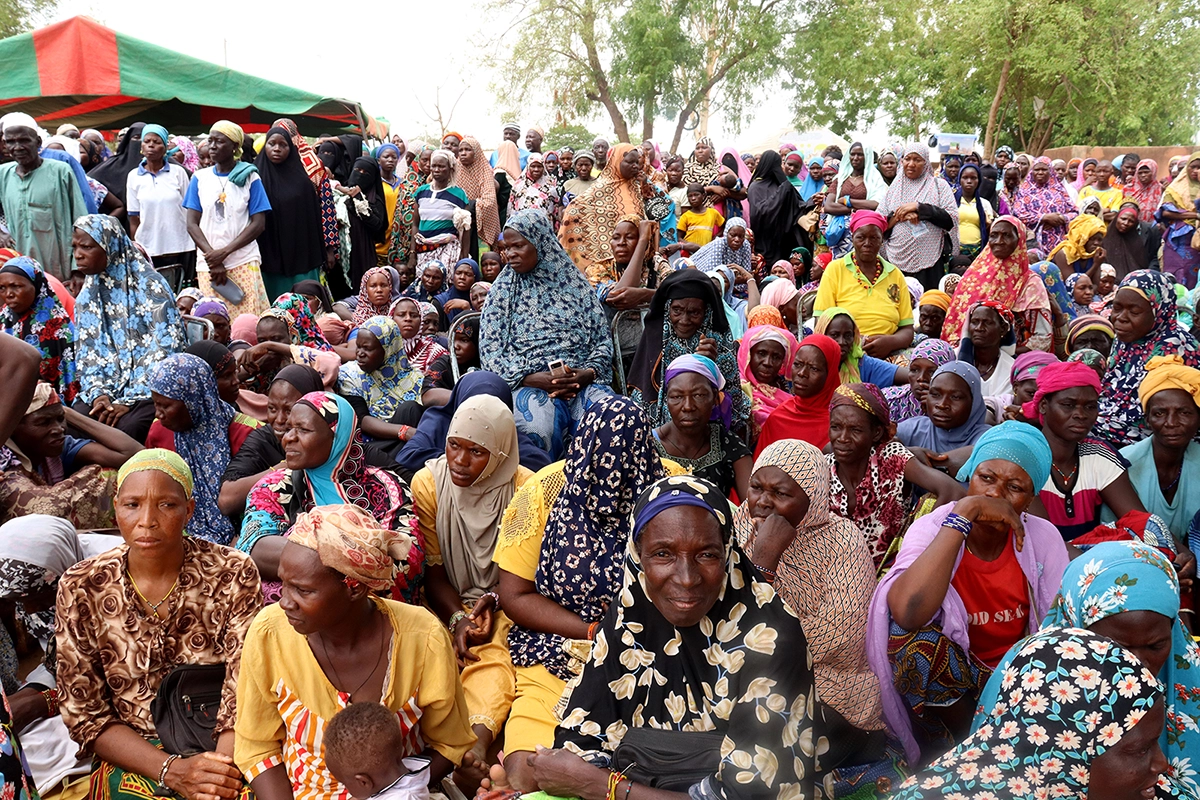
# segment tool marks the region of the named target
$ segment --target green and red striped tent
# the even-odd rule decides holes
[[[359,131],[386,135],[386,130],[366,114],[357,102],[323,97],[209,63],[112,30],[87,17],[78,16],[32,32],[0,40],[0,114],[16,111],[29,113],[51,132],[62,123],[107,130],[117,129],[138,121],[153,121],[181,134],[207,132],[214,121],[229,119],[250,132],[265,132],[276,118],[291,117],[305,133]]]

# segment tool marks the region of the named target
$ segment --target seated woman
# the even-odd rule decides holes
[[[748,443],[751,447],[755,445],[763,424],[774,410],[791,398],[791,367],[799,346],[794,336],[781,326],[763,324],[751,327],[740,342],[738,352],[738,365],[742,380],[741,389],[750,399],[750,421]]]
[[[460,380],[465,374],[482,369],[479,351],[479,318],[473,318],[459,321],[454,333],[454,339],[452,343],[453,352],[444,352],[430,363],[421,386],[421,403],[426,409],[443,405],[448,402],[455,385],[454,375],[451,365],[452,357],[457,363]]]
[[[873,210],[857,210],[850,217],[853,251],[830,263],[822,277],[813,312],[818,317],[831,309],[839,308],[857,323],[865,339],[863,346],[865,352],[872,357],[885,358],[893,352],[907,348],[912,345],[914,317],[911,298],[903,272],[880,256],[888,223],[884,216]]]
[[[929,338],[914,347],[909,358],[909,377],[907,385],[884,388],[884,394],[888,401],[889,411],[892,421],[898,424],[915,417],[924,416],[926,412],[924,405],[933,376],[938,368],[957,359],[953,346],[938,338]]]
[[[174,353],[181,352],[187,343],[174,297],[166,281],[130,239],[118,221],[106,215],[89,215],[76,220],[72,241],[77,269],[87,277],[76,302],[76,371],[81,386],[76,409],[143,442],[155,415],[147,381],[153,366]]]
[[[666,368],[664,393],[669,419],[656,429],[653,442],[660,455],[677,463],[688,472],[713,484],[726,497],[736,490],[738,497],[745,497],[753,459],[750,451],[740,439],[729,432],[727,422],[731,402],[725,391],[725,380],[713,360],[701,355],[682,355],[673,360]]]
[[[878,682],[868,664],[864,647],[868,607],[876,584],[875,569],[864,533],[844,517],[831,513],[829,469],[820,451],[804,441],[784,440],[770,445],[756,460],[746,502],[734,513],[737,542],[801,621],[811,660],[819,702],[814,722],[817,735],[829,742],[829,751],[821,754],[821,770],[883,762],[886,739]]]
[[[658,225],[652,220],[644,220],[633,214],[627,214],[618,221],[611,238],[611,257],[593,262],[588,269],[587,278],[595,289],[603,311],[610,325],[619,312],[649,306],[655,294],[655,288],[662,283],[671,272],[671,266],[658,250]],[[626,315],[618,326],[617,334],[622,344],[620,355],[628,365],[644,328],[640,315]],[[641,264],[641,269],[628,269],[630,264]]]
[[[286,461],[281,442],[289,427],[288,418],[292,407],[300,398],[309,393],[323,391],[322,376],[310,367],[292,363],[280,370],[268,389],[266,409],[266,424],[251,432],[237,452],[231,456],[223,474],[217,502],[221,512],[235,521],[235,526],[240,529],[241,516],[245,509],[247,496],[259,480]]]
[[[6,260],[0,268],[0,299],[4,304],[0,309],[0,330],[36,347],[42,356],[39,374],[40,380],[49,384],[70,405],[80,389],[76,376],[75,351],[75,327],[67,311],[57,297],[40,265],[33,259],[21,256]]]
[[[1180,619],[1180,583],[1170,559],[1159,549],[1137,541],[1103,542],[1089,549],[1085,557],[1073,560],[1064,573],[1063,586],[1042,624],[1043,631],[1067,628],[1087,629],[1133,653],[1163,686],[1173,688],[1165,697],[1165,708],[1170,724],[1164,727],[1158,742],[1173,768],[1170,776],[1192,796],[1200,792],[1200,776],[1188,761],[1200,744],[1200,705],[1197,676],[1190,658],[1196,647]],[[1020,641],[1005,657],[983,691],[972,727],[984,725],[1000,698],[1002,675],[1024,650]]]
[[[1130,273],[1120,284],[1113,302],[1111,321],[1117,338],[1102,385],[1100,413],[1095,431],[1097,437],[1121,448],[1147,439],[1153,432],[1138,400],[1139,390],[1147,373],[1148,363],[1155,356],[1178,355],[1185,367],[1200,368],[1200,345],[1192,335],[1179,324],[1174,289],[1170,278],[1162,273],[1146,270]],[[1154,502],[1143,498],[1150,507]]]
[[[379,597],[397,582],[397,564],[406,562],[413,539],[380,523],[357,505],[322,505],[298,516],[278,562],[284,589],[279,603],[262,610],[247,632],[243,655],[245,679],[238,686],[235,761],[256,796],[265,800],[349,796],[345,787],[334,778],[325,763],[322,740],[328,721],[351,703],[380,703],[393,713],[403,736],[404,754],[429,757],[430,779],[435,785],[459,763],[473,740],[451,640],[444,627],[430,611]]]
[[[639,405],[622,396],[600,399],[587,414],[565,460],[544,468],[518,491],[504,514],[493,560],[500,568],[499,591],[502,607],[514,624],[507,639],[516,673],[516,696],[505,729],[505,769],[510,786],[530,792],[537,786],[526,763],[531,752],[553,744],[557,704],[567,682],[579,674],[606,610],[620,589],[620,549],[636,499],[663,476],[684,471],[676,465],[660,460],[652,444],[652,430]]]
[[[838,343],[841,353],[838,371],[842,383],[868,383],[883,388],[906,384],[910,376],[907,368],[866,354],[864,340],[854,319],[846,309],[834,306],[825,310],[816,321],[815,333],[827,335]]]
[[[981,390],[982,383],[974,366],[954,360],[938,368],[934,373],[924,405],[928,415],[910,418],[898,426],[896,436],[909,449],[949,457],[948,466],[952,467],[965,461],[976,442],[989,428],[985,420],[987,411]]]
[[[791,281],[774,280],[766,285],[761,294],[761,305],[774,307],[778,310],[782,318],[784,327],[794,334],[802,337],[804,330],[804,320],[800,314],[799,303],[802,293]]]
[[[1014,364],[1013,347],[1015,343],[1015,322],[1011,311],[1001,304],[990,300],[983,300],[972,305],[968,310],[966,327],[959,342],[958,361],[976,367],[982,381],[982,392],[985,397],[995,397],[1012,393],[1011,374]]]
[[[914,336],[914,342],[919,344],[918,336],[934,339],[938,339],[942,336],[946,316],[952,301],[952,296],[938,289],[924,291],[918,299],[916,307],[916,332]]]
[[[277,373],[289,364],[301,364],[315,369],[321,376],[326,389],[335,386],[342,362],[338,354],[330,350],[319,349],[310,337],[301,334],[280,315],[269,311],[258,320],[255,329],[257,343],[238,354],[239,381],[250,391],[260,395],[264,395]]]
[[[965,734],[984,682],[1011,645],[1037,628],[1058,590],[1069,557],[1059,532],[1051,523],[1025,513],[1050,475],[1051,454],[1043,434],[1026,423],[1007,421],[981,437],[957,477],[969,481],[966,497],[920,518],[907,530],[896,560],[872,599],[867,632],[867,655],[884,693],[884,714],[890,730],[902,740],[910,763],[919,763]]]
[[[1107,231],[1107,226],[1102,218],[1088,214],[1081,214],[1070,221],[1066,237],[1047,254],[1047,258],[1058,267],[1062,275],[1067,276],[1076,273],[1085,273],[1095,276],[1094,280],[1099,281],[1099,267],[1104,261],[1104,252],[1102,242]]]
[[[1134,653],[1093,632],[1057,628],[1036,634],[1017,652],[1004,675],[1005,699],[981,713],[979,729],[919,772],[907,778],[891,796],[893,800],[928,800],[977,795],[1115,798],[1189,796],[1193,790],[1173,784],[1166,774],[1170,766],[1158,742],[1166,723],[1164,692]],[[1025,686],[1053,686],[1056,699],[1045,710],[1031,711],[1045,695]]]
[[[404,355],[409,366],[425,377],[435,373],[432,364],[448,352],[447,348],[442,346],[443,338],[437,335],[437,327],[431,332],[426,329],[426,308],[429,304],[419,302],[412,298],[402,297],[395,301],[387,314],[398,327],[403,346]],[[432,314],[437,315],[436,308]]]
[[[188,346],[184,353],[202,358],[209,366],[215,375],[220,398],[247,416],[259,422],[266,422],[266,397],[242,388],[238,378],[238,365],[236,355],[225,345],[212,340],[200,340]]]
[[[825,455],[831,470],[830,498],[833,512],[853,521],[864,536],[876,567],[880,566],[893,541],[901,532],[907,514],[905,488],[906,481],[936,495],[939,503],[955,501],[963,495],[962,487],[947,475],[923,463],[894,437],[895,431],[883,393],[871,384],[851,383],[838,385],[830,404],[830,452]]]
[[[318,505],[353,503],[371,514],[386,529],[407,533],[415,529],[411,500],[405,483],[391,472],[367,464],[355,414],[346,399],[329,392],[313,392],[296,401],[288,417],[289,427],[282,440],[286,466],[272,471],[255,484],[247,498],[245,515],[237,548],[252,556],[264,580],[263,594],[270,603],[279,598],[279,560],[289,531],[299,515]],[[418,595],[425,549],[418,533],[391,591],[393,598],[410,602]]]
[[[353,303],[351,322],[356,328],[365,323],[371,317],[388,315],[390,307],[400,296],[399,286],[400,280],[399,273],[389,267],[373,267],[365,272],[362,278],[358,294]],[[348,300],[344,302],[348,305],[352,302]]]
[[[1065,284],[1071,296],[1071,307],[1065,310],[1069,316],[1074,317],[1091,313],[1091,307],[1095,294],[1095,287],[1087,273],[1073,273],[1066,279]]]
[[[669,416],[666,406],[663,379],[666,366],[679,356],[693,354],[706,356],[716,363],[728,386],[740,385],[737,367],[736,345],[729,332],[729,322],[724,312],[724,304],[711,280],[700,270],[686,269],[671,273],[656,290],[653,302],[645,319],[645,327],[628,375],[630,396],[642,406],[653,425],[661,425]],[[731,398],[731,427],[737,433],[745,428],[750,413],[744,393],[734,391]]]
[[[231,321],[227,307],[221,298],[203,298],[193,307],[193,315],[205,319],[213,325],[213,336],[212,341],[225,345],[229,344],[231,340]]]
[[[822,334],[814,334],[804,338],[797,349],[792,365],[792,396],[772,411],[763,426],[756,445],[756,458],[769,444],[782,439],[802,439],[822,449],[829,443],[829,403],[840,382],[836,366],[841,356],[841,349],[834,340]]]
[[[409,297],[421,302],[430,302],[446,290],[447,276],[447,270],[445,265],[441,260],[433,259],[425,262],[419,273],[419,279],[413,281],[403,293],[403,297]]]
[[[593,288],[556,240],[548,217],[540,211],[526,210],[510,216],[503,234],[508,267],[496,281],[482,315],[480,335],[481,359],[485,369],[501,375],[514,392],[518,429],[528,434],[554,458],[561,457],[589,407],[611,393],[612,349],[611,335]]]
[[[448,323],[452,323],[460,313],[471,310],[471,289],[476,281],[480,280],[479,264],[473,258],[463,258],[457,262],[451,273],[449,288],[436,298],[445,313]]]
[[[1100,380],[1093,369],[1081,363],[1052,363],[1038,371],[1036,393],[1024,407],[1024,418],[1039,424],[1050,447],[1053,459],[1049,479],[1038,492],[1048,520],[1057,526],[1065,542],[1069,542],[1081,535],[1088,533],[1101,524],[1101,510],[1105,505],[1119,518],[1131,511],[1146,511],[1126,471],[1130,465],[1106,443],[1090,436],[1099,411]]]
[[[177,354],[156,365],[150,379],[151,396],[154,402],[156,418],[147,437],[148,446],[178,453],[197,477],[196,498],[191,534],[221,544],[230,544],[236,536],[234,527],[217,505],[220,482],[231,456],[235,455],[251,432],[263,424],[241,413],[219,396],[216,379],[207,362],[194,355]]]
[[[1089,349],[1096,351],[1106,358],[1111,354],[1116,334],[1112,324],[1102,316],[1090,314],[1077,317],[1071,323],[1065,340],[1067,353],[1072,354],[1080,350]]]
[[[358,329],[356,339],[356,362],[341,366],[338,382],[338,393],[347,399],[359,420],[362,432],[385,450],[390,450],[410,438],[423,410],[418,401],[422,374],[410,365],[404,354],[404,342],[399,328],[390,317],[376,316],[367,319]]]
[[[115,491],[115,470],[141,449],[141,445],[125,434],[66,406],[48,383],[38,382],[30,403],[12,435],[0,449],[0,522],[32,514],[44,514],[65,519],[80,530],[115,527],[114,509],[111,499]],[[84,435],[82,439],[67,435],[68,425]]]
[[[465,400],[478,395],[490,395],[498,398],[511,410],[513,402],[513,395],[506,382],[493,372],[480,370],[462,376],[444,405],[429,408],[422,416],[411,439],[405,443],[395,458],[395,471],[407,480],[424,467],[428,461],[437,459],[445,450],[449,426],[454,414]],[[518,429],[518,443],[521,465],[535,471],[551,464],[549,456],[535,441]]]
[[[703,481],[683,477],[658,480],[638,497],[631,533],[622,536],[624,547],[621,601],[596,630],[597,649],[567,699],[565,715],[555,737],[556,750],[542,751],[528,758],[532,781],[548,793],[585,796],[590,785],[602,785],[611,772],[613,753],[631,728],[654,727],[665,746],[676,731],[680,748],[691,748],[695,732],[706,731],[725,738],[707,754],[712,772],[695,786],[663,764],[639,763],[636,770],[643,783],[621,778],[613,789],[617,796],[683,798],[688,796],[737,798],[812,796],[821,777],[813,749],[800,744],[816,737],[817,723],[812,716],[811,698],[814,686],[812,669],[807,665],[805,635],[793,614],[732,537],[732,513],[721,493]],[[702,657],[716,630],[729,631],[739,657],[723,667]],[[680,605],[673,597],[686,582],[695,601]],[[683,577],[686,557],[697,560],[695,571]],[[643,654],[656,654],[652,672]],[[760,646],[759,638],[772,640],[773,646]],[[657,777],[653,789],[646,778]]]
[[[517,490],[534,474],[519,464],[515,423],[510,409],[499,398],[480,394],[462,403],[454,414],[447,435],[444,454],[414,475],[411,483],[418,521],[426,544],[426,597],[432,609],[449,629],[459,663],[467,710],[476,742],[463,760],[463,790],[473,792],[483,777],[489,749],[502,728],[514,698],[515,675],[506,643],[511,622],[501,609],[497,592],[500,571],[492,559],[502,515]]]
[[[231,800],[243,791],[242,775],[233,762],[234,726],[242,644],[261,605],[259,574],[244,553],[184,534],[194,510],[193,477],[186,463],[175,453],[154,449],[135,454],[119,471],[116,500],[118,525],[126,544],[82,562],[68,570],[59,581],[57,612],[57,670],[60,713],[81,753],[97,758],[91,793],[116,799],[144,797],[146,785],[156,785],[191,800],[216,797]],[[183,757],[161,751],[151,707],[163,680],[181,664],[225,664],[225,676],[211,751]]]

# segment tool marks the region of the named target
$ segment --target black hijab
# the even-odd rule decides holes
[[[140,148],[142,130],[147,123],[136,122],[131,125],[119,141],[116,153],[109,159],[91,169],[88,175],[103,184],[125,204],[128,174],[139,165],[142,159]]]
[[[333,313],[332,300],[328,289],[317,280],[307,279],[297,282],[292,286],[291,292],[311,297],[315,297],[320,301],[323,313]]]
[[[958,182],[953,186],[956,202],[961,204],[963,193],[961,186],[961,180],[964,172],[971,170],[975,171],[979,181],[974,198],[974,202],[979,219],[980,239],[980,248],[986,246],[988,241],[988,226],[987,217],[983,208],[981,192],[983,181],[981,168],[973,163],[965,163],[961,165],[958,177]]]
[[[267,141],[273,135],[279,134],[287,141],[288,155],[282,163],[276,165],[267,156],[265,145],[255,164],[271,207],[271,213],[266,215],[266,227],[258,238],[261,254],[261,269],[266,274],[291,276],[322,268],[325,262],[321,220],[321,207],[318,195],[302,164],[297,150],[288,131],[280,126],[268,130]]]
[[[383,241],[390,226],[387,216],[385,199],[380,170],[374,158],[364,156],[357,159],[345,185],[349,187],[359,187],[362,193],[360,198],[348,200],[349,232],[351,247],[350,263],[347,278],[350,288],[357,292],[363,275],[377,264],[375,245]],[[359,201],[367,201],[367,212],[364,216],[359,210]]]
[[[344,149],[344,163],[347,176],[351,173],[356,160],[364,155],[363,144],[363,137],[351,134],[346,134],[338,137]]]
[[[219,376],[236,358],[226,345],[212,340],[200,340],[189,346],[185,352],[203,359],[210,367],[215,375]]]
[[[350,170],[350,165],[346,163],[346,157],[345,148],[339,140],[333,139],[328,139],[318,144],[316,150],[317,156],[338,182],[344,184],[348,178]]]
[[[800,215],[801,199],[782,169],[782,159],[777,151],[769,150],[761,155],[747,191],[751,218],[748,222],[755,233],[755,250],[762,254],[767,264],[788,259],[793,249],[801,244],[797,222]]]
[[[312,392],[324,391],[324,385],[320,374],[310,366],[292,363],[284,367],[277,372],[271,383],[282,381],[288,383],[303,396]]]
[[[977,167],[980,173],[980,183],[977,190],[977,194],[987,200],[995,206],[996,202],[997,181],[999,177],[999,173],[996,167],[990,164],[984,164]],[[997,215],[999,214],[999,210],[995,208]]]

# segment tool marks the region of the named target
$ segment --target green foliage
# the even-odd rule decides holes
[[[551,150],[558,150],[564,147],[570,147],[573,151],[578,152],[582,149],[590,149],[597,135],[592,133],[584,126],[572,124],[560,124],[546,130],[542,148],[545,153]]]
[[[0,38],[5,38],[25,32],[34,27],[38,18],[51,10],[55,4],[54,0],[0,0]]]

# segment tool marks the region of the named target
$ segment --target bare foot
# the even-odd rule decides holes
[[[490,783],[490,771],[485,760],[478,756],[472,749],[464,755],[461,765],[453,773],[453,780],[458,787],[468,798],[474,796],[486,783]]]
[[[491,766],[486,777],[482,778],[475,796],[477,800],[492,800],[506,795],[513,791],[502,763],[498,763]]]

